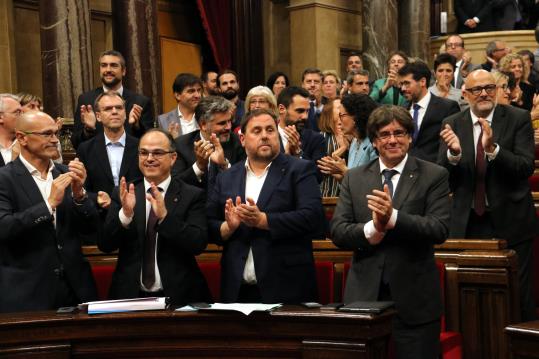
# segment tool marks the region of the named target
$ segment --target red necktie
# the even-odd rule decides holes
[[[486,162],[484,149],[482,144],[482,140],[483,130],[479,122],[477,122],[481,129],[476,148],[475,176],[474,206],[474,210],[478,216],[482,216],[484,214],[486,206],[485,199],[486,192],[485,187],[486,167]]]
[[[157,234],[156,227],[158,222],[158,218],[150,205],[150,211],[148,217],[146,230],[146,234],[144,244],[143,260],[142,273],[142,283],[146,289],[150,289],[154,285],[155,281],[155,272],[156,240]],[[161,188],[157,189],[162,192]]]

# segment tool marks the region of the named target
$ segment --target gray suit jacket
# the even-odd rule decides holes
[[[367,206],[366,194],[371,194],[373,189],[382,190],[382,182],[378,160],[374,160],[370,164],[349,170],[342,181],[340,197],[331,224],[331,238],[338,247],[354,250],[351,269],[347,280],[344,301],[347,303],[360,300],[377,301],[382,280],[387,282],[395,305],[401,319],[408,324],[426,323],[439,318],[442,312],[442,303],[439,277],[434,258],[434,244],[443,243],[449,234],[449,187],[447,171],[435,164],[409,156],[396,188],[393,200],[393,207],[398,210],[397,220],[394,228],[388,231],[379,245],[370,245],[364,234],[364,225],[372,219],[372,212]]]
[[[452,83],[456,89],[461,89],[465,78],[462,77],[462,71],[459,70],[458,74],[457,75],[457,79],[456,84],[454,80]],[[465,72],[466,70],[468,74],[474,70],[481,68],[481,65],[477,65],[469,63],[465,68]]]
[[[179,116],[178,113],[178,109],[176,106],[172,111],[162,114],[158,116],[158,126],[165,131],[168,131],[170,124],[175,122],[179,124],[180,122]],[[181,125],[180,127],[180,135],[184,134],[181,131]]]

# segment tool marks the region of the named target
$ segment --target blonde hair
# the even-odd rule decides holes
[[[507,72],[511,72],[511,62],[514,60],[520,60],[522,64],[523,69],[523,73],[522,77],[519,81],[525,82],[528,80],[529,74],[529,70],[527,66],[525,66],[524,58],[520,55],[515,53],[511,53],[506,55],[500,60],[499,67],[498,67],[500,71]]]

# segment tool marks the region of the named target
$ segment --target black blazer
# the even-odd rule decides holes
[[[96,288],[89,264],[83,256],[81,248],[81,236],[97,236],[98,220],[97,210],[91,201],[87,199],[80,205],[76,205],[73,201],[70,187],[66,188],[63,201],[56,209],[56,229],[48,209],[34,180],[19,158],[0,169],[0,244],[0,312],[47,310],[54,309],[55,289],[58,284],[62,268],[66,278],[81,303],[97,299]],[[53,170],[53,178],[68,171],[67,166],[56,164]]]
[[[195,257],[205,249],[207,244],[207,231],[204,195],[203,191],[184,183],[180,180],[173,178],[165,195],[165,201],[168,213],[162,222],[157,226],[157,263],[165,295],[170,297],[173,305],[184,305],[191,302],[211,302],[212,298],[204,277],[198,266]],[[144,182],[140,181],[136,186],[136,206],[133,220],[128,228],[124,228],[119,220],[120,202],[117,188],[112,195],[113,200],[105,222],[103,234],[98,240],[98,248],[107,253],[118,250],[118,260],[111,284],[109,296],[114,299],[138,297],[141,286],[141,272],[146,226],[146,204]]]
[[[89,140],[82,143],[77,150],[77,156],[85,165],[87,172],[87,178],[85,184],[85,189],[89,192],[97,193],[99,191],[107,192],[110,196],[115,186],[105,144],[105,137],[103,133],[99,133],[94,137]],[[124,176],[128,182],[134,182],[143,178],[138,165],[138,155],[137,153],[139,140],[131,135],[127,135],[121,167],[120,166],[119,178]]]
[[[324,137],[321,133],[308,128],[304,128],[300,134],[301,149],[302,153],[301,158],[312,161],[316,166],[318,160],[327,155],[327,146],[326,141]],[[319,183],[323,180],[323,176],[317,166],[316,176]],[[279,136],[280,144],[280,149],[283,154],[285,153],[285,149],[282,141],[281,136]]]
[[[416,141],[410,149],[410,154],[418,158],[435,163],[437,158],[440,139],[440,132],[443,119],[455,113],[460,112],[460,108],[457,102],[436,96],[431,93],[431,98],[427,107],[425,115],[422,121]]]
[[[212,187],[215,181],[216,176],[220,171],[219,167],[211,162],[210,170],[205,172],[200,181],[191,166],[196,162],[196,158],[194,150],[194,142],[201,140],[200,131],[198,130],[184,135],[180,136],[175,140],[176,150],[178,157],[173,169],[173,174],[179,176],[185,183],[205,189]],[[226,157],[229,161],[231,165],[246,159],[245,152],[238,137],[235,133],[231,133],[229,142],[221,143]]]
[[[373,189],[382,190],[382,183],[379,160],[374,160],[367,165],[354,168],[348,171],[342,180],[340,196],[331,223],[331,239],[340,248],[354,250],[351,268],[347,280],[344,298],[345,303],[356,301],[377,301],[382,280],[386,279],[399,316],[406,323],[412,325],[427,323],[439,318],[442,313],[442,302],[439,276],[434,257],[434,244],[443,243],[448,236],[450,211],[448,175],[446,170],[435,164],[409,156],[393,196],[393,208],[398,210],[397,220],[393,229],[387,231],[382,241],[377,245],[370,245],[364,234],[364,225],[372,219],[372,211],[368,208],[366,195],[371,194]]]
[[[226,302],[234,302],[238,300],[239,290],[242,283],[243,272],[249,249],[252,245],[257,281],[262,299],[264,303],[297,303],[317,300],[316,276],[312,248],[312,239],[324,238],[324,217],[319,186],[315,177],[315,167],[312,162],[280,154],[273,160],[257,201],[257,207],[267,215],[269,230],[253,229],[242,224],[228,240],[222,241],[219,228],[224,220],[224,206],[227,199],[240,196],[245,203],[246,168],[243,163],[238,163],[219,175],[208,199],[207,210],[209,225],[210,241],[224,246],[221,261],[221,299]]]
[[[127,133],[139,138],[149,129],[154,127],[154,121],[153,104],[150,98],[147,97],[129,90],[124,87],[123,90],[123,97],[125,101],[126,113],[126,120],[124,126]],[[71,141],[75,149],[84,141],[90,139],[93,135],[89,136],[84,133],[84,126],[81,120],[81,116],[80,109],[82,105],[90,105],[94,107],[96,98],[103,92],[102,86],[95,89],[84,93],[79,96],[75,110],[74,117],[74,124],[73,133],[71,137]],[[130,124],[128,122],[128,116],[134,104],[138,104],[143,108],[140,120],[140,128],[137,130],[132,129]],[[96,134],[103,132],[103,128],[100,122],[96,122]]]
[[[522,241],[533,239],[537,232],[537,221],[535,211],[528,181],[528,177],[532,175],[534,171],[535,148],[532,127],[529,112],[511,106],[497,105],[494,111],[492,126],[494,141],[500,148],[499,152],[493,161],[487,161],[486,188],[487,198],[496,237],[508,240],[510,246]],[[457,165],[449,164],[447,157],[447,148],[444,142],[441,142],[438,162],[447,168],[450,174],[450,184],[453,195],[452,202],[450,238],[465,238],[468,219],[473,198],[475,183],[475,152],[473,138],[472,120],[469,109],[461,113],[456,114],[443,121],[449,124],[459,139],[462,150],[462,156]]]
[[[495,30],[495,26],[492,11],[492,0],[476,0],[472,1],[468,0],[454,0],[454,4],[455,14],[457,18],[458,33],[483,32]],[[467,19],[471,19],[476,16],[480,21],[476,28],[471,29],[463,24]]]

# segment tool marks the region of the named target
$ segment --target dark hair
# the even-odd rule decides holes
[[[517,83],[515,77],[513,73],[509,71],[505,72],[506,71],[500,71],[500,73],[501,73],[507,77],[507,83],[510,90],[513,90],[517,85]]]
[[[305,98],[309,98],[309,92],[306,90],[302,88],[295,86],[291,86],[282,90],[278,96],[277,101],[277,106],[281,105],[281,104],[287,108],[289,107],[293,100],[294,96],[298,95]]]
[[[278,126],[278,120],[275,113],[267,109],[256,109],[246,113],[243,117],[240,123],[241,133],[244,134],[246,133],[246,128],[251,119],[258,116],[266,114],[270,116],[274,121],[276,126]]]
[[[363,69],[361,70],[353,70],[349,72],[347,76],[346,81],[349,84],[347,85],[352,85],[354,81],[354,77],[359,75],[369,77],[369,73],[367,70]]]
[[[113,98],[115,97],[120,98],[125,109],[125,101],[121,95],[118,92],[114,91],[109,91],[99,94],[95,101],[93,107],[94,105],[93,109],[96,113],[100,111],[99,102],[100,102],[102,98],[107,97]]]
[[[103,56],[114,56],[119,58],[120,60],[120,64],[122,68],[125,68],[126,66],[125,58],[124,57],[119,51],[115,50],[108,50],[103,52],[102,52],[99,57],[99,59],[100,61]]]
[[[198,104],[195,109],[195,118],[199,124],[203,121],[207,123],[213,119],[214,114],[218,113],[222,113],[231,112],[234,105],[228,100],[221,96],[207,96],[202,98]]]
[[[412,74],[414,81],[418,81],[425,77],[426,81],[426,87],[429,87],[430,83],[431,76],[431,72],[427,65],[421,61],[417,61],[412,63],[409,63],[402,67],[398,72],[399,76],[403,77],[408,75]]]
[[[139,145],[139,149],[143,138],[149,134],[152,133],[157,132],[161,133],[166,136],[169,142],[169,151],[173,151],[176,152],[176,147],[174,138],[172,137],[170,133],[160,128],[150,128],[144,133],[140,139]]]
[[[202,82],[207,82],[208,80],[208,76],[210,73],[214,73],[218,74],[218,72],[213,70],[210,70],[203,72],[200,78]]]
[[[231,74],[235,76],[235,78],[239,86],[239,78],[238,74],[234,71],[230,69],[226,69],[224,70],[218,74],[217,79],[217,85],[219,88],[220,84],[220,77],[226,74]]]
[[[453,69],[454,72],[456,68],[456,64],[457,60],[454,56],[447,53],[443,53],[438,55],[435,59],[434,64],[434,71],[436,71],[438,67],[442,64],[443,64],[447,63],[451,65]]]
[[[366,132],[367,120],[372,112],[379,106],[370,96],[363,94],[346,94],[341,100],[341,105],[345,108],[346,112],[354,117],[355,125],[361,139],[366,137]]]
[[[414,130],[413,121],[409,112],[403,107],[392,105],[382,105],[376,109],[370,114],[367,125],[367,131],[370,141],[373,142],[377,136],[379,130],[395,121],[401,125],[406,130],[408,134],[412,134]]]
[[[22,92],[18,92],[15,96],[19,98],[20,105],[23,106],[33,101],[34,101],[38,102],[42,107],[43,102],[42,98],[36,95],[28,93]]]
[[[302,72],[302,76],[301,80],[302,84],[304,80],[306,75],[309,74],[318,74],[322,79],[323,75],[321,69],[309,67],[311,68],[307,68]]]
[[[519,51],[516,53],[522,56],[527,56],[530,60],[532,66],[532,68],[534,63],[535,59],[534,53],[527,49],[524,49]]]
[[[198,77],[193,74],[189,73],[180,73],[176,77],[172,86],[173,92],[176,93],[181,94],[184,89],[189,86],[193,86],[197,84],[201,86],[202,88],[202,80]]]
[[[389,67],[389,64],[392,58],[396,55],[397,55],[404,59],[404,60],[406,64],[409,62],[407,54],[405,52],[398,50],[390,53],[387,59],[387,64]]]
[[[267,80],[266,86],[271,90],[273,91],[273,87],[277,79],[281,76],[283,76],[285,79],[285,83],[287,88],[290,85],[289,80],[286,74],[278,71],[271,74],[270,75]]]
[[[362,58],[360,53],[353,51],[351,52],[347,55],[347,60],[351,57],[355,57],[353,56],[359,57],[362,62]]]

